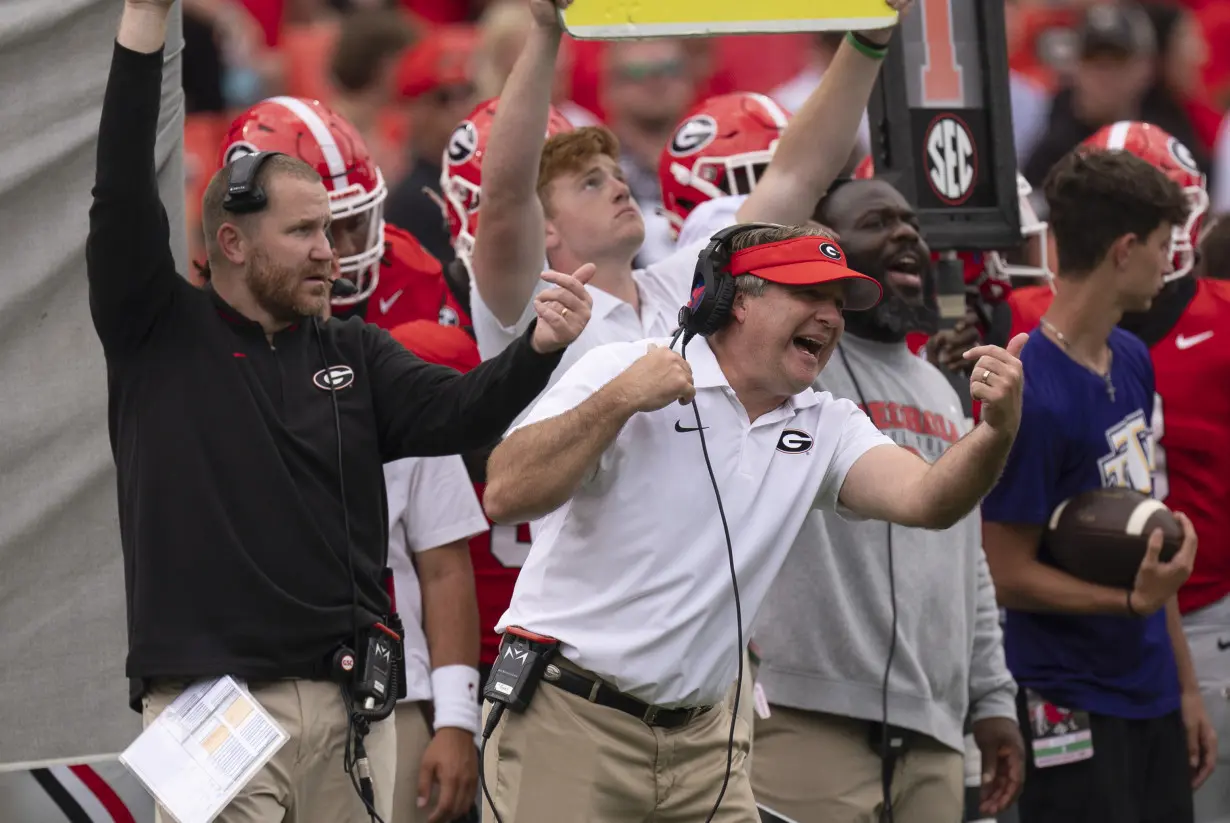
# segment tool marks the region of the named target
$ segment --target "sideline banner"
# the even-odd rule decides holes
[[[724,34],[781,33],[833,30],[864,30],[888,27],[897,24],[897,14],[882,0],[712,0],[577,0],[560,14],[565,28],[576,39],[603,40],[654,37],[699,36]]]

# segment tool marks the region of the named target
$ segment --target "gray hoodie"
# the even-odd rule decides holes
[[[1015,717],[1016,687],[1005,664],[997,603],[981,544],[980,516],[976,510],[954,527],[941,531],[892,526],[882,521],[851,521],[829,512],[812,513],[767,598],[753,632],[762,660],[758,680],[769,703],[869,720],[882,720],[882,687],[891,634],[888,534],[891,528],[892,557],[898,612],[898,637],[889,681],[888,722],[920,732],[962,752],[965,717]],[[815,386],[858,403],[887,436],[932,462],[970,429],[957,395],[941,372],[901,344],[881,344],[846,335]]]

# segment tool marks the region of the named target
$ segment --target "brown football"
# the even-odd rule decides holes
[[[1058,567],[1087,582],[1125,589],[1133,587],[1138,568],[1145,555],[1149,536],[1155,528],[1161,528],[1165,537],[1160,557],[1164,563],[1174,556],[1182,543],[1182,528],[1170,510],[1161,502],[1134,490],[1123,488],[1100,488],[1078,494],[1061,503],[1052,514],[1044,538],[1045,548]]]

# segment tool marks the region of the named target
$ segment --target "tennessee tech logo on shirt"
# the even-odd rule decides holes
[[[1098,460],[1103,487],[1127,487],[1146,494],[1151,494],[1154,462],[1153,433],[1148,425],[1143,411],[1138,410],[1106,430],[1105,435],[1110,451]]]

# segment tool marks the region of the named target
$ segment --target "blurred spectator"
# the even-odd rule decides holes
[[[657,172],[658,162],[678,123],[694,100],[695,86],[688,73],[687,53],[677,39],[611,41],[607,46],[602,95],[609,126],[620,141],[620,163],[633,197],[638,203],[645,218],[646,236],[634,266],[644,267],[670,254],[674,247],[668,221],[658,213],[662,202]]]
[[[811,43],[807,55],[807,63],[792,79],[774,88],[770,94],[784,109],[793,114],[820,84],[826,70],[842,40],[845,32],[816,32],[811,37]],[[858,146],[855,151],[861,155],[870,151],[869,125],[865,114],[858,132]]]
[[[414,33],[402,12],[380,9],[355,11],[343,17],[340,32],[334,49],[330,66],[331,94],[327,104],[358,130],[367,144],[376,163],[390,181],[398,177],[403,155],[398,146],[392,145],[381,127],[380,115],[394,99],[395,91],[394,81],[400,55],[413,40]]]
[[[1140,103],[1151,81],[1154,58],[1157,52],[1154,33],[1148,17],[1138,6],[1128,3],[1117,5],[1097,2],[1086,11],[1079,33],[1079,55],[1069,83],[1053,99],[1046,133],[1025,163],[1022,174],[1037,188],[1052,166],[1072,148],[1090,136],[1101,126],[1120,120],[1138,119]]]
[[[1207,175],[1210,171],[1209,150],[1215,141],[1221,116],[1203,97],[1201,72],[1209,56],[1209,49],[1195,17],[1184,9],[1158,3],[1143,6],[1152,23],[1158,50],[1152,85],[1142,99],[1140,119],[1155,124],[1177,138],[1189,148],[1197,164]]]
[[[484,11],[478,22],[479,43],[474,56],[474,75],[478,100],[488,100],[499,96],[517,58],[524,47],[532,19],[525,0],[494,0]],[[600,121],[593,113],[570,100],[573,67],[574,41],[566,38],[562,41],[556,65],[555,86],[553,92],[553,105],[576,127],[597,125]]]
[[[281,64],[277,52],[267,48],[263,26],[240,0],[185,0],[183,7],[185,54],[183,81],[187,113],[218,112],[246,106],[277,90],[281,77]]]
[[[1217,220],[1206,232],[1200,244],[1200,276],[1216,279],[1230,279],[1230,220],[1224,219]]]
[[[434,28],[402,58],[396,74],[398,95],[405,101],[410,120],[409,145],[403,148],[403,159],[408,172],[391,191],[386,207],[387,221],[406,229],[438,260],[447,264],[454,256],[440,201],[440,181],[442,157],[454,128],[478,102],[472,72],[472,65],[477,33],[471,25],[454,25]]]

